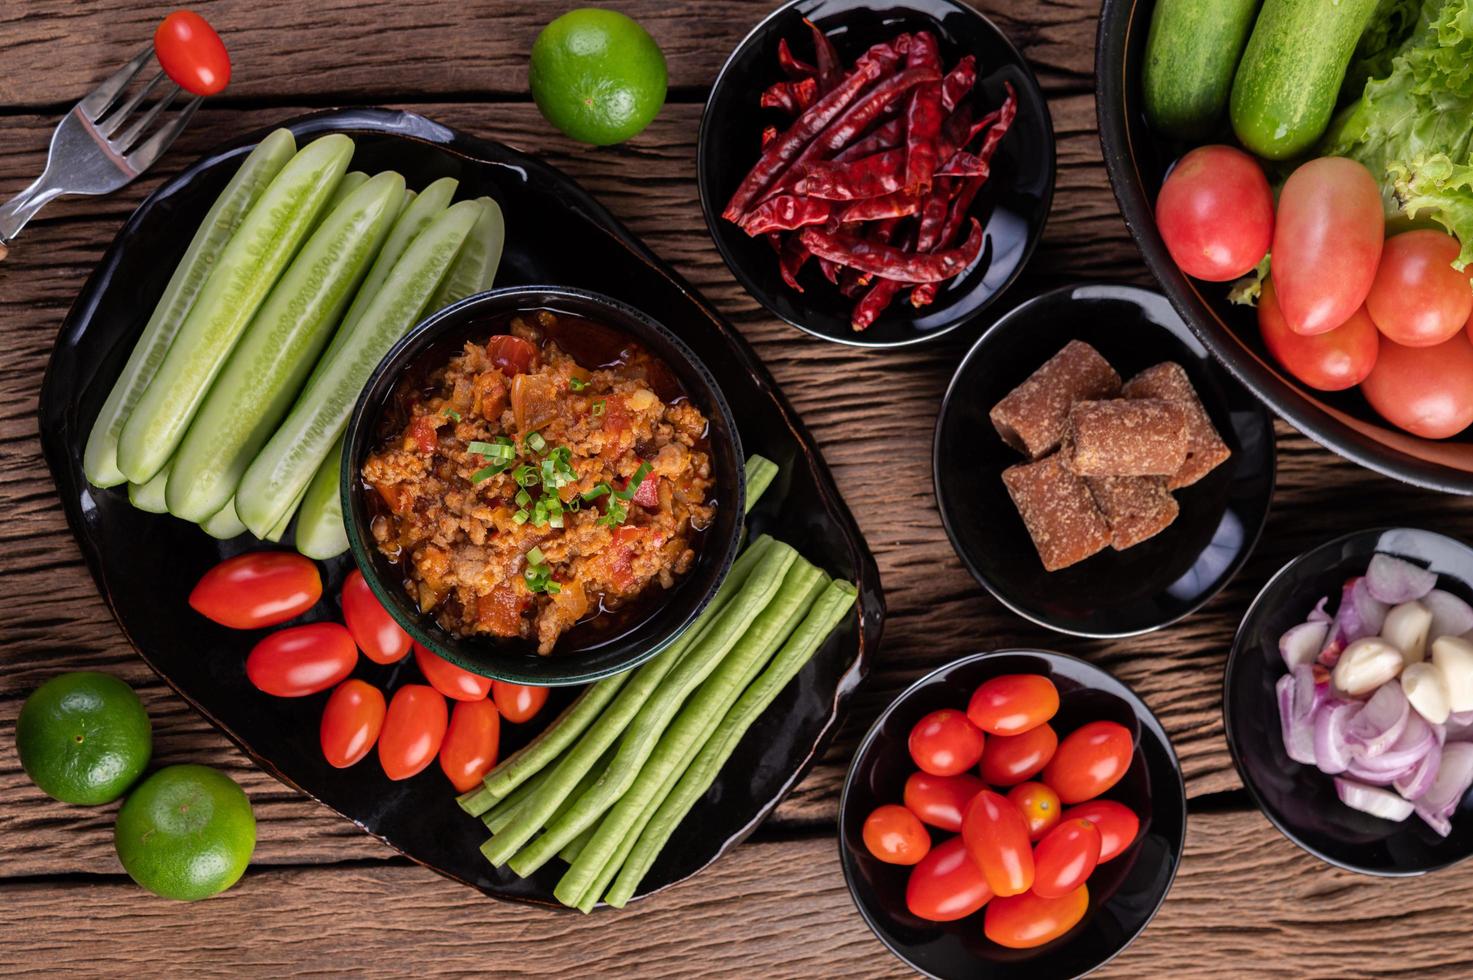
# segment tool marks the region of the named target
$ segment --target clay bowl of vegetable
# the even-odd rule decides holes
[[[391,615],[423,646],[467,670],[501,680],[543,686],[585,683],[630,669],[667,648],[711,601],[728,572],[740,543],[745,497],[742,449],[732,412],[708,370],[674,332],[632,307],[592,292],[550,285],[491,290],[445,308],[416,326],[386,355],[357,399],[345,437],[341,493],[350,546],[369,586]],[[500,562],[505,574],[480,574]]]
[[[1277,413],[1320,443],[1357,463],[1407,482],[1447,492],[1473,494],[1473,294],[1467,268],[1473,254],[1473,193],[1462,175],[1472,103],[1460,71],[1473,55],[1464,0],[1432,0],[1428,4],[1303,0],[1104,0],[1096,50],[1099,126],[1107,170],[1129,229],[1170,300],[1218,358]]]
[[[1170,888],[1183,850],[1186,819],[1185,792],[1177,757],[1159,721],[1131,690],[1097,667],[1061,653],[1021,650],[975,654],[938,669],[909,687],[884,711],[865,736],[850,767],[840,802],[840,856],[850,893],[867,924],[894,954],[927,977],[1080,977],[1115,957],[1149,924]]]
[[[1243,781],[1269,820],[1301,848],[1332,864],[1356,872],[1388,876],[1417,875],[1450,866],[1473,853],[1473,821],[1463,807],[1473,776],[1473,553],[1466,544],[1434,532],[1403,527],[1360,531],[1323,544],[1290,562],[1268,582],[1246,614],[1229,657],[1224,683],[1224,718],[1227,739]]]
[[[876,6],[853,0],[797,0],[774,11],[741,42],[719,74],[706,105],[699,136],[697,170],[702,209],[715,244],[737,280],[772,313],[816,337],[857,346],[894,347],[934,340],[978,315],[996,300],[1021,272],[1041,236],[1052,198],[1056,159],[1048,106],[1027,63],[995,25],[964,3],[947,0],[908,0]]]

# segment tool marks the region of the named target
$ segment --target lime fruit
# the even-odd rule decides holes
[[[597,8],[578,8],[555,19],[544,28],[532,46],[529,79],[532,94],[544,118],[575,140],[602,146],[623,142],[643,130],[661,109],[666,95],[667,69],[663,53],[651,36],[634,20],[618,12]]]
[[[250,803],[244,791],[226,774],[202,765],[173,765],[151,774],[128,798],[120,810],[115,829],[115,848],[126,871],[139,885],[164,898],[191,901],[209,897],[230,887],[241,877],[251,858],[256,840],[256,825]]]
[[[143,772],[151,756],[151,725],[145,709],[135,692],[123,681],[107,673],[86,671],[65,673],[50,679],[29,696],[21,708],[16,727],[16,746],[23,768],[41,790],[61,802],[84,805],[100,805],[118,799]]]

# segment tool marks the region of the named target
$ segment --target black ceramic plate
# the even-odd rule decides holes
[[[1082,976],[1113,958],[1147,926],[1166,897],[1183,852],[1187,816],[1185,789],[1179,764],[1167,735],[1147,706],[1126,686],[1096,666],[1060,653],[1025,650],[975,654],[936,670],[907,689],[882,714],[863,740],[849,771],[840,804],[840,856],[850,892],[863,917],[886,946],[915,970],[937,978],[987,977],[991,980],[1039,980]],[[1128,774],[1103,796],[1125,804],[1141,818],[1137,839],[1124,853],[1098,867],[1088,881],[1090,907],[1081,923],[1063,937],[1034,950],[1008,950],[984,938],[981,913],[947,924],[918,919],[905,908],[905,885],[910,869],[882,863],[869,854],[862,839],[862,823],[878,805],[901,802],[905,780],[915,769],[906,746],[910,730],[924,715],[941,708],[964,708],[976,686],[993,676],[1032,672],[1050,677],[1060,691],[1061,707],[1051,723],[1061,736],[1090,721],[1111,720],[1128,727],[1135,736],[1136,748]],[[932,830],[933,845],[949,835]]]
[[[1397,824],[1356,811],[1339,802],[1331,777],[1288,758],[1283,744],[1275,685],[1286,669],[1278,648],[1279,637],[1290,627],[1302,622],[1321,597],[1329,596],[1332,611],[1346,579],[1363,574],[1373,553],[1388,553],[1430,568],[1440,576],[1438,587],[1473,602],[1473,548],[1436,532],[1406,528],[1380,528],[1356,532],[1320,545],[1285,565],[1270,579],[1249,608],[1238,631],[1225,669],[1223,705],[1225,733],[1237,769],[1260,809],[1285,836],[1316,857],[1347,870],[1382,876],[1416,875],[1444,868],[1473,855],[1473,820],[1466,811],[1454,815],[1450,837],[1441,838],[1417,816]]]
[[[1061,632],[1094,637],[1129,636],[1165,626],[1196,610],[1224,586],[1251,552],[1266,520],[1275,480],[1275,447],[1271,416],[1212,360],[1162,296],[1130,285],[1084,284],[1047,292],[1010,311],[982,336],[960,365],[943,400],[934,439],[933,470],[938,507],[955,549],[975,577],[1004,604],[1026,618]],[[1092,344],[1124,379],[1161,361],[1178,361],[1187,371],[1214,424],[1233,456],[1195,485],[1176,492],[1181,516],[1162,533],[1125,552],[1107,549],[1076,565],[1047,573],[1002,482],[1001,472],[1025,459],[998,437],[987,416],[992,406],[1073,338]]]
[[[738,45],[715,82],[702,119],[697,163],[701,203],[712,237],[733,274],[754,297],[776,315],[818,337],[856,346],[894,347],[934,340],[982,312],[1014,281],[1040,239],[1052,200],[1055,166],[1054,136],[1047,104],[1027,63],[997,27],[971,7],[953,0],[797,0],[774,11]],[[821,26],[848,64],[870,46],[903,31],[932,30],[941,42],[943,62],[949,69],[963,54],[975,54],[979,66],[975,103],[983,113],[1002,104],[1005,81],[1014,87],[1019,101],[1019,115],[995,154],[991,175],[971,211],[987,229],[983,254],[968,272],[942,285],[935,303],[916,312],[901,296],[869,329],[857,334],[849,324],[854,301],[844,297],[808,262],[799,278],[805,292],[798,294],[781,282],[773,249],[763,237],[751,238],[719,214],[759,156],[759,137],[765,125],[786,125],[784,116],[759,107],[760,92],[781,77],[776,54],[779,40],[786,38],[797,56],[811,62],[812,42],[804,17]]]
[[[42,446],[82,553],[123,629],[149,665],[269,772],[321,801],[414,860],[496,897],[551,904],[556,866],[523,881],[490,867],[478,852],[485,828],[459,810],[436,765],[409,780],[390,783],[371,758],[349,770],[333,770],[321,758],[317,730],[325,695],[289,700],[265,696],[248,684],[242,664],[260,633],[224,630],[190,612],[185,598],[199,576],[222,558],[256,546],[243,539],[218,543],[184,522],[133,510],[121,488],[100,492],[87,487],[81,469],[81,448],[102,401],[193,229],[248,150],[264,133],[256,133],[204,158],[151,195],[129,220],[83,288],[60,331],[40,396]],[[416,115],[373,108],[324,112],[286,122],[300,141],[328,132],[347,132],[357,141],[356,169],[398,169],[414,188],[447,174],[461,179],[461,196],[492,195],[503,207],[509,232],[499,283],[564,283],[626,299],[675,330],[712,370],[736,411],[743,445],[778,462],[782,474],[752,516],[753,532],[770,531],[834,574],[857,581],[861,598],[859,614],[846,622],[748,734],[726,772],[694,810],[646,879],[645,894],[697,872],[748,834],[805,772],[833,732],[842,704],[862,677],[880,636],[884,607],[875,563],[806,431],[748,345],[705,301],[573,182],[545,164],[497,143],[472,138]],[[325,597],[308,618],[336,617],[338,588],[350,562],[345,557],[325,565]],[[362,659],[357,674],[389,687],[413,666],[378,667]],[[535,723],[507,728],[503,752],[529,738]],[[549,719],[570,694],[556,691],[543,716]]]

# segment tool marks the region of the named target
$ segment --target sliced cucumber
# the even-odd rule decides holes
[[[219,512],[200,524],[201,528],[212,537],[224,540],[235,537],[246,532],[245,525],[240,520],[235,509],[233,497]]]
[[[166,487],[170,474],[171,465],[167,464],[152,478],[143,484],[132,483],[128,484],[128,495],[131,504],[137,509],[151,513],[167,513]]]
[[[369,175],[362,171],[349,171],[340,179],[331,197],[320,213],[314,229],[319,226],[355,191],[370,179]]]
[[[305,489],[290,506],[281,518],[263,538],[270,543],[279,543],[285,535],[305,496]]]
[[[361,316],[399,259],[410,245],[449,205],[458,187],[458,180],[449,177],[436,180],[429,185],[404,207],[381,251],[363,282],[353,303],[343,321],[343,331],[350,330]]]
[[[345,552],[349,547],[341,504],[340,483],[344,438],[340,436],[321,464],[308,487],[300,509],[294,545],[300,553],[316,560],[327,560]]]
[[[451,270],[426,309],[431,312],[441,309],[476,293],[491,288],[504,246],[505,228],[501,208],[489,197],[480,197],[476,202],[482,206],[482,214]]]

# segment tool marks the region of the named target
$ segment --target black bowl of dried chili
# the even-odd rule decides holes
[[[901,0],[879,5],[847,0],[794,0],[767,17],[738,45],[713,85],[700,128],[697,168],[702,209],[716,246],[737,280],[770,311],[812,335],[855,346],[892,347],[932,341],[978,315],[1014,282],[1040,239],[1054,193],[1055,147],[1048,107],[1028,64],[997,27],[966,4],[952,0]]]

